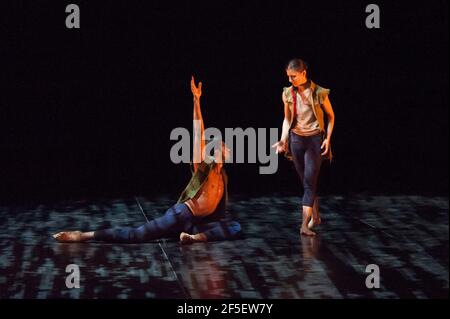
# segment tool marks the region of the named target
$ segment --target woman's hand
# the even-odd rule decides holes
[[[276,154],[282,153],[286,151],[286,143],[283,141],[279,141],[271,146],[273,147],[271,148],[275,148]]]
[[[194,97],[195,98],[199,99],[202,93],[202,82],[199,82],[198,87],[195,85],[195,81],[193,75],[191,78],[191,90]]]
[[[328,138],[325,138],[321,146],[322,147],[320,148],[325,150],[320,154],[322,155],[326,155],[328,152],[330,147],[330,143]]]

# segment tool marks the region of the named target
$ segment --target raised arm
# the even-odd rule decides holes
[[[198,165],[202,162],[204,154],[205,143],[204,134],[204,125],[200,105],[200,99],[202,92],[202,82],[199,82],[198,87],[195,85],[195,81],[192,75],[191,82],[191,89],[193,96],[193,122],[194,134],[193,161],[194,171],[197,171]]]

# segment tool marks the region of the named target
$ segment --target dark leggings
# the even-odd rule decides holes
[[[318,178],[322,160],[321,152],[322,134],[319,134],[311,136],[301,136],[296,134],[291,131],[290,134],[290,148],[293,158],[295,168],[303,185],[304,193],[302,202],[303,206],[307,206],[312,207],[316,196]]]
[[[201,223],[201,218],[194,216],[186,204],[182,203],[178,203],[169,208],[163,216],[151,220],[147,223],[135,228],[127,227],[112,228],[103,230],[95,231],[94,236],[95,240],[110,242],[135,243],[149,241],[165,237],[172,237],[177,236],[182,232],[186,232],[190,234],[204,233],[209,241],[216,241],[230,239],[235,237],[241,232],[241,227],[239,223],[235,221],[222,221],[206,223]]]

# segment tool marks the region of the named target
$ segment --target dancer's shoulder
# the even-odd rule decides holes
[[[292,93],[292,91],[293,87],[291,86],[287,87],[285,87],[283,88],[282,97],[284,102],[291,103],[293,102]]]
[[[328,88],[326,88],[313,82],[313,87],[316,94],[321,95],[328,95],[330,93],[330,89]]]
[[[317,96],[318,99],[320,104],[322,104],[325,99],[330,93],[330,89],[328,88],[323,87],[313,82],[312,86],[315,96]]]

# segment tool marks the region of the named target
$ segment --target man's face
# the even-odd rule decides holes
[[[289,82],[295,87],[297,87],[307,82],[306,70],[299,72],[291,69],[287,69],[286,72],[287,75],[289,79]]]

